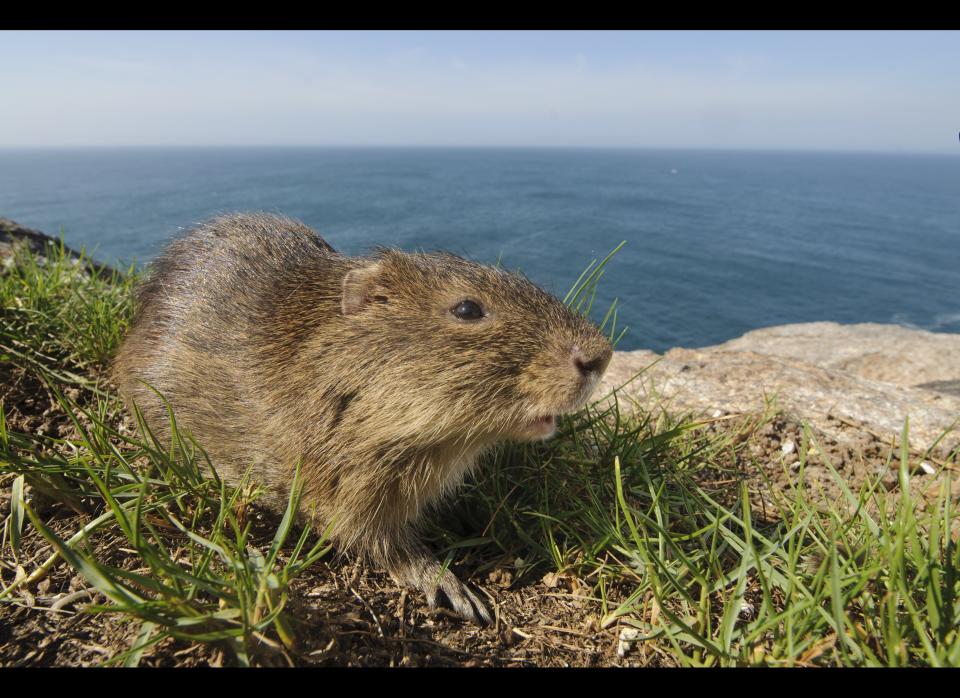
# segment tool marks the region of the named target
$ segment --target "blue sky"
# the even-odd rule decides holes
[[[191,145],[412,145],[660,147],[960,152],[960,32],[298,32],[7,32],[0,32],[0,86],[6,107],[0,111],[0,146]]]

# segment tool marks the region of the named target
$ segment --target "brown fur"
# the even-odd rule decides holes
[[[128,406],[136,403],[154,434],[169,439],[167,410],[147,384],[159,391],[174,409],[180,428],[193,434],[227,482],[235,482],[252,464],[254,479],[264,485],[270,505],[284,507],[296,461],[301,461],[304,484],[301,512],[325,526],[332,521],[332,535],[341,548],[360,551],[391,571],[400,582],[421,586],[434,606],[441,590],[457,613],[478,620],[490,620],[484,605],[449,572],[443,572],[412,531],[425,508],[457,485],[486,448],[506,439],[531,439],[544,436],[530,420],[574,410],[583,404],[609,360],[612,348],[597,328],[522,277],[446,254],[408,254],[386,248],[367,258],[342,257],[302,223],[261,213],[220,217],[172,243],[153,265],[139,293],[133,327],[115,359],[114,377]],[[450,312],[463,298],[481,302],[488,316],[476,323],[457,319]]]

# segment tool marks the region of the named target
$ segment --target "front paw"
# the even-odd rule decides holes
[[[431,608],[446,608],[452,611],[460,617],[482,626],[493,624],[493,619],[485,604],[466,584],[462,582],[449,570],[443,570],[438,580],[436,575],[422,581],[420,586],[426,595],[428,603]]]

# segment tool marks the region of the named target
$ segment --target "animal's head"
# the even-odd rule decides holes
[[[383,249],[376,257],[364,260],[344,274],[340,311],[345,332],[363,339],[364,356],[357,356],[358,363],[379,372],[378,387],[385,399],[415,414],[422,430],[444,433],[474,434],[486,441],[502,439],[537,440],[553,434],[557,415],[578,410],[590,396],[611,359],[612,346],[597,327],[522,276],[447,254],[410,254]]]

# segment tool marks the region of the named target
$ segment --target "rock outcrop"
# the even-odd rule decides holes
[[[15,246],[22,245],[27,247],[34,253],[42,256],[46,252],[48,245],[60,245],[61,241],[40,231],[24,227],[12,220],[0,216],[0,261],[7,259],[12,255]],[[89,269],[94,269],[101,273],[110,274],[115,271],[112,267],[94,261],[80,252],[64,245],[66,254]]]
[[[607,391],[644,372],[622,390],[642,409],[660,408],[712,417],[721,414],[762,412],[770,403],[792,417],[809,423],[815,429],[841,441],[852,426],[896,443],[909,416],[909,446],[923,451],[949,430],[937,446],[948,450],[960,444],[960,334],[943,334],[879,324],[840,325],[829,321],[771,327],[754,331],[720,345],[698,349],[672,349],[661,356],[649,351],[616,352],[601,387]]]

